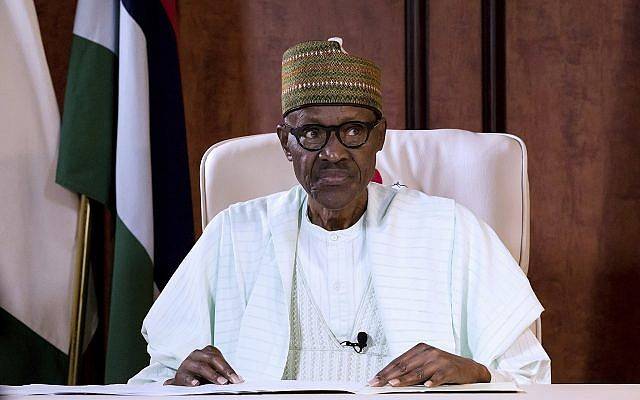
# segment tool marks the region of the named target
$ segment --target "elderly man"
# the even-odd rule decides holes
[[[230,206],[215,217],[167,285],[145,319],[142,332],[147,341],[152,363],[129,381],[134,383],[160,381],[175,385],[230,384],[257,378],[366,382],[374,386],[487,382],[491,381],[550,382],[550,360],[528,327],[543,311],[525,276],[491,228],[451,199],[431,197],[414,190],[384,186],[370,182],[374,174],[376,153],[384,147],[386,124],[382,111],[379,68],[370,61],[345,53],[340,40],[303,42],[285,51],[282,64],[282,107],[284,122],[277,128],[279,140],[300,184],[288,191]]]

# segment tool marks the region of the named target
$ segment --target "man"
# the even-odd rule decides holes
[[[383,148],[386,126],[381,104],[379,67],[367,60],[347,54],[338,39],[300,43],[284,52],[282,68],[282,95],[283,123],[276,129],[286,157],[291,162],[300,185],[286,192],[230,206],[213,219],[151,309],[142,326],[152,363],[129,381],[135,383],[159,381],[174,385],[229,384],[257,378],[356,381],[378,386],[434,385],[509,380],[520,382],[550,382],[550,360],[528,327],[543,311],[521,269],[492,230],[453,200],[431,197],[417,191],[387,187],[370,182],[375,172],[375,154]]]

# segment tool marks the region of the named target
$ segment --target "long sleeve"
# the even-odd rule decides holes
[[[514,381],[519,384],[544,383],[551,383],[551,363],[550,359],[533,333],[527,328],[506,351],[487,367],[491,374],[492,378],[491,382]]]
[[[550,383],[550,360],[541,345],[528,328],[539,316],[543,309],[523,272],[493,230],[464,207],[457,205],[455,216],[455,234],[452,258],[452,303],[457,346],[459,353],[484,365],[491,371],[493,381],[513,380],[519,383]]]
[[[227,343],[220,337],[214,342],[215,322],[221,318],[238,319],[242,311],[238,286],[235,280],[233,270],[234,260],[227,212],[222,212],[211,221],[198,241],[180,265],[148,313],[143,323],[142,334],[148,343],[147,350],[150,356],[150,365],[128,381],[131,383],[142,383],[161,382],[173,376],[181,363],[192,351],[214,343],[226,354],[233,353],[233,343]],[[216,307],[216,303],[223,303],[224,307]]]

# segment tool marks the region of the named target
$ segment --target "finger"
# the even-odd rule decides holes
[[[163,385],[174,385],[174,382],[175,378],[171,378],[164,381]]]
[[[396,378],[390,380],[389,384],[395,387],[410,386],[410,385],[421,384],[430,378],[438,369],[438,363],[434,362],[429,362],[419,366],[410,370],[406,373]]]
[[[392,361],[384,368],[376,374],[374,378],[369,381],[369,385],[374,386],[383,386],[387,384],[390,379],[394,379],[407,373],[410,368],[415,365],[414,357],[421,355],[428,350],[436,349],[424,343],[419,343]]]
[[[194,353],[191,357],[184,361],[180,368],[183,372],[200,380],[202,382],[210,382],[216,384],[227,384],[228,380],[219,374],[209,363],[206,359],[202,359],[202,356],[197,354],[199,351]]]
[[[450,378],[450,375],[446,369],[441,368],[434,372],[432,376],[424,383],[425,386],[430,387],[436,387],[446,383],[453,383]]]
[[[384,386],[391,380],[406,374],[409,370],[417,368],[418,365],[428,362],[436,355],[431,353],[437,353],[437,349],[424,343],[420,343],[415,346],[394,360],[376,375],[369,383],[372,386]]]
[[[183,363],[183,367],[191,372],[195,375],[203,378],[207,381],[216,384],[225,384],[230,381],[219,372],[215,366],[213,360],[214,356],[213,352],[208,348],[214,346],[208,346],[202,349],[194,351]]]
[[[431,361],[430,359],[426,358],[421,354],[417,354],[412,357],[405,360],[400,360],[393,364],[393,368],[392,368],[384,375],[383,379],[387,382],[391,384],[394,380],[402,376],[409,374],[425,364]]]
[[[206,353],[210,355],[209,359],[216,371],[232,383],[240,383],[244,381],[234,370],[228,363],[220,351],[216,348],[212,346],[208,346],[203,349]]]
[[[196,367],[195,371],[198,376],[214,384],[218,384],[223,385],[229,383],[229,380],[223,376],[210,365],[205,362],[199,362]]]
[[[180,369],[176,374],[175,379],[174,377],[172,385],[183,386],[196,386],[200,384],[200,381],[192,374],[186,370]]]

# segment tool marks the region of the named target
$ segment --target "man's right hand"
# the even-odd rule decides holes
[[[221,384],[236,383],[240,383],[244,381],[231,367],[224,358],[221,352],[210,344],[202,349],[193,351],[181,364],[176,373],[175,377],[164,382],[165,385],[191,386],[196,386],[205,383]]]

